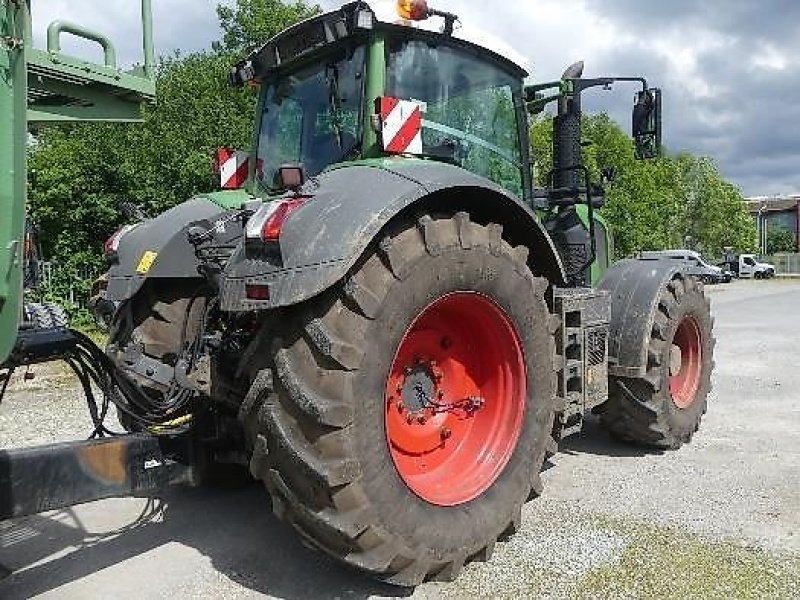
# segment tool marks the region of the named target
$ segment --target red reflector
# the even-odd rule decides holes
[[[269,217],[263,225],[261,233],[261,237],[264,242],[278,242],[284,225],[289,216],[295,211],[304,205],[310,198],[297,198],[295,199],[282,201],[280,204]]]
[[[245,287],[246,295],[247,299],[261,301],[266,301],[270,299],[270,290],[268,285],[247,284]]]

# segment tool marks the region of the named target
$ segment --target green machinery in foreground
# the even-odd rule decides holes
[[[23,315],[22,298],[22,273],[26,186],[26,155],[29,128],[49,124],[83,121],[140,121],[141,103],[154,100],[154,57],[150,0],[142,0],[144,66],[127,73],[118,69],[114,44],[103,35],[71,23],[60,21],[53,22],[47,29],[47,51],[33,48],[30,0],[1,0],[0,5],[0,149],[0,288],[0,364],[7,359],[15,342],[17,328]],[[71,57],[61,52],[61,38],[65,33],[95,42],[103,48],[104,64],[100,65]]]
[[[526,71],[505,57],[454,36],[455,15],[430,8],[421,0],[399,1],[400,22],[382,22],[366,2],[354,2],[290,27],[231,68],[230,83],[261,88],[250,154],[221,150],[218,167],[225,190],[201,194],[152,219],[127,224],[106,243],[109,271],[99,284],[95,310],[111,329],[105,353],[68,329],[27,327],[5,364],[12,367],[49,357],[66,359],[84,383],[95,382],[103,397],[93,416],[95,441],[0,454],[0,516],[8,517],[198,477],[211,468],[248,467],[270,492],[273,508],[311,547],[377,578],[407,587],[431,579],[453,579],[468,561],[488,559],[496,542],[519,527],[523,503],[541,492],[540,470],[563,436],[578,432],[589,410],[622,441],[675,449],[692,438],[706,409],[713,355],[712,318],[701,284],[676,261],[626,260],[610,264],[610,235],[597,213],[605,200],[581,160],[581,96],[587,89],[621,82],[638,84],[632,119],[637,157],[654,158],[660,150],[661,94],[639,77],[583,78],[580,62],[567,70],[559,81],[526,87]],[[527,116],[555,102],[553,168],[544,189],[533,185]],[[103,419],[112,403],[128,435],[107,437]],[[25,133],[18,125],[15,155],[21,166]],[[440,33],[413,25],[431,19],[444,21]],[[117,464],[126,476],[110,482],[106,464]],[[23,185],[18,177],[14,211],[22,212]],[[19,14],[21,5],[6,2],[7,14]],[[58,483],[58,498],[45,493]]]

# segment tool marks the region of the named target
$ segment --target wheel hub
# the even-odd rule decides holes
[[[702,372],[702,357],[703,353],[700,327],[694,317],[687,315],[679,323],[673,338],[670,355],[670,366],[669,389],[673,403],[680,409],[685,409],[693,404],[700,387]]]
[[[401,392],[402,400],[407,410],[414,412],[419,412],[433,405],[433,400],[438,391],[432,361],[418,363],[412,367],[406,367],[404,371],[405,377]]]
[[[677,375],[680,371],[682,363],[682,353],[680,347],[676,344],[672,344],[670,350],[670,375],[673,376]]]
[[[401,479],[420,497],[434,504],[452,506],[471,500],[492,484],[510,458],[521,430],[526,394],[525,364],[518,338],[509,319],[495,303],[480,294],[460,292],[447,295],[426,308],[408,329],[394,359],[386,385],[386,435],[392,457]]]

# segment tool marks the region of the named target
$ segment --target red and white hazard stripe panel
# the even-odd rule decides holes
[[[422,139],[422,109],[420,103],[389,97],[381,97],[379,101],[379,111],[382,127],[382,136],[383,148],[390,153],[400,153],[421,154],[423,150]]]
[[[217,160],[220,177],[220,184],[222,189],[238,189],[243,187],[248,178],[249,166],[249,155],[245,152],[224,148],[217,150]]]

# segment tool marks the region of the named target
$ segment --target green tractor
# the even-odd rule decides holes
[[[616,438],[649,446],[675,449],[691,439],[706,409],[713,355],[712,318],[702,285],[672,260],[624,260],[611,265],[611,235],[600,215],[604,194],[581,161],[581,95],[587,89],[626,81],[639,85],[632,118],[637,157],[654,158],[660,150],[661,94],[640,78],[582,79],[582,64],[571,66],[560,81],[526,87],[526,71],[505,57],[453,35],[457,17],[418,0],[399,2],[401,22],[382,22],[365,2],[355,2],[290,27],[231,68],[231,84],[261,88],[250,154],[221,150],[218,164],[224,190],[200,195],[154,218],[127,225],[105,244],[111,267],[98,288],[95,308],[111,329],[104,355],[79,341],[107,400],[138,445],[156,438],[164,460],[197,466],[245,465],[268,489],[275,513],[292,526],[309,546],[376,578],[403,586],[456,577],[467,561],[489,559],[496,542],[519,528],[523,503],[542,492],[540,470],[563,436],[579,432],[585,413],[593,411]],[[553,168],[546,189],[533,186],[528,114],[538,112],[555,101]],[[432,32],[412,22],[441,18],[442,32]]]

